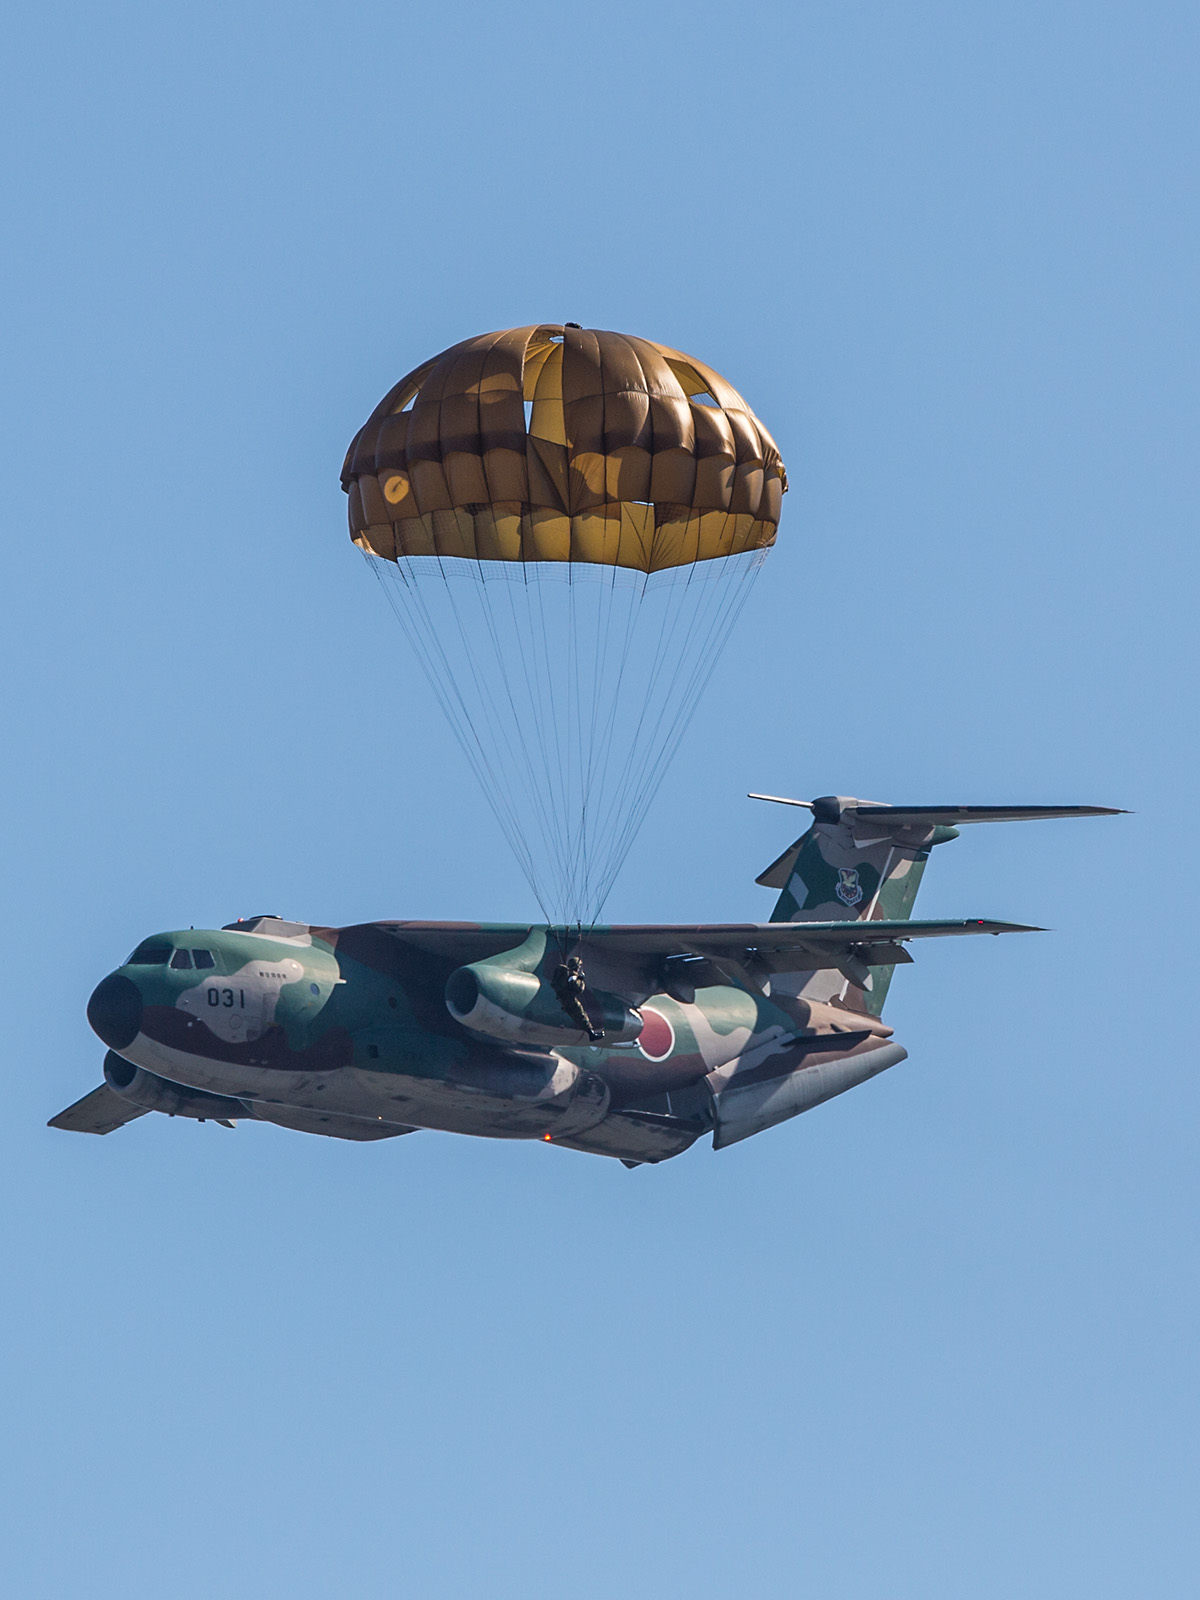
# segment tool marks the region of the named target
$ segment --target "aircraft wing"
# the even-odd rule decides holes
[[[615,952],[664,956],[757,957],[778,966],[779,958],[796,957],[798,971],[839,966],[850,953],[877,965],[907,959],[896,948],[911,939],[1045,930],[1036,927],[985,919],[957,919],[953,920],[894,920],[708,925],[641,925],[598,927],[585,935],[585,943]]]
[[[105,1083],[48,1121],[48,1127],[101,1135],[109,1133],[147,1113],[148,1109],[135,1104],[114,1093]]]
[[[787,922],[701,925],[601,925],[582,932],[570,926],[554,926],[549,930],[566,948],[581,942],[584,948],[613,954],[647,957],[722,957],[733,962],[749,958],[778,970],[810,970],[840,966],[850,954],[869,960],[868,947],[875,947],[873,964],[882,965],[910,961],[901,946],[912,939],[1046,930],[1029,926],[986,919],[925,920],[845,920],[829,922]],[[456,925],[408,922],[366,925],[350,932],[394,938],[449,959],[469,961],[515,949],[530,932],[530,925]]]

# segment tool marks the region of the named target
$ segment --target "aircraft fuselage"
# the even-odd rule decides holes
[[[246,1116],[366,1140],[427,1128],[496,1137],[542,1138],[639,1162],[677,1153],[713,1125],[714,1073],[757,1054],[791,1072],[797,1031],[812,1022],[812,1008],[785,995],[774,1000],[698,960],[692,977],[672,975],[668,994],[656,963],[587,950],[586,1004],[605,1035],[595,1043],[564,1013],[547,979],[565,951],[554,930],[519,925],[371,924],[335,930],[262,918],[223,929],[179,931],[151,937],[97,987],[89,1004],[89,1021],[118,1059],[105,1068],[109,1085],[151,1108],[219,1118],[220,1101],[161,1102],[150,1078],[225,1101],[224,1120]],[[876,1023],[871,1030],[808,1038],[807,1066],[878,1052],[889,1030]],[[887,1046],[874,1071],[900,1057],[898,1046]]]

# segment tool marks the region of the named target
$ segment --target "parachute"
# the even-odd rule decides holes
[[[593,926],[776,534],[787,476],[774,442],[735,389],[701,362],[648,340],[566,324],[517,328],[466,340],[415,369],[387,394],[350,445],[343,470],[351,536],[371,564],[549,923]]]

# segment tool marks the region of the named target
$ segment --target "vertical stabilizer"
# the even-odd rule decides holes
[[[931,847],[957,836],[955,827],[882,817],[868,821],[857,810],[876,803],[832,795],[811,802],[813,826],[756,881],[782,891],[770,919],[777,922],[909,919]],[[895,965],[869,967],[852,958],[838,971],[822,971],[806,976],[799,992],[809,999],[825,1000],[876,1016],[881,1013]]]

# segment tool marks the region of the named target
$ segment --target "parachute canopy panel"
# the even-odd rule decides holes
[[[343,469],[352,539],[367,553],[391,561],[424,556],[519,563],[586,563],[650,573],[767,549],[774,541],[787,478],[776,444],[736,390],[705,364],[650,340],[567,325],[540,325],[487,334],[460,343],[414,370],[390,391],[352,442]]]

